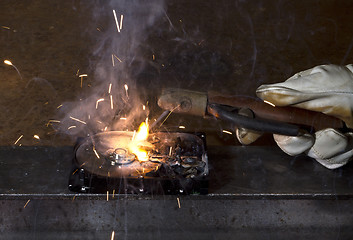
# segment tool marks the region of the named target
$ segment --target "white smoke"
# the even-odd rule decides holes
[[[138,92],[143,90],[136,88],[136,81],[131,72],[133,66],[136,72],[136,65],[142,69],[144,65],[144,60],[142,55],[140,49],[144,44],[150,33],[149,29],[165,14],[165,6],[163,0],[151,0],[147,1],[139,0],[125,0],[113,1],[107,2],[101,2],[92,6],[93,17],[92,22],[102,22],[101,19],[110,20],[104,24],[97,26],[97,31],[95,32],[96,46],[92,46],[92,52],[93,60],[90,64],[90,69],[94,74],[89,95],[86,97],[82,96],[76,101],[64,104],[60,111],[65,115],[61,121],[61,130],[73,136],[84,135],[106,130],[122,130],[131,129],[134,121],[142,117],[146,117],[148,113],[143,110],[143,104],[139,99]],[[113,10],[115,11],[116,19],[114,18]]]

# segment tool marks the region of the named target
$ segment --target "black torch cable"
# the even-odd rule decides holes
[[[207,108],[208,113],[220,119],[234,124],[236,127],[241,128],[249,129],[257,131],[290,136],[296,136],[301,135],[302,131],[299,126],[282,122],[265,119],[257,118],[252,118],[237,114],[237,113],[233,112],[223,109],[221,105],[217,104],[209,104]]]

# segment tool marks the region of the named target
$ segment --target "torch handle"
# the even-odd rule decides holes
[[[255,118],[259,118],[281,122],[299,125],[316,131],[327,128],[344,128],[345,126],[344,122],[337,118],[322,113],[298,108],[294,107],[275,107],[260,100],[262,99],[243,96],[220,96],[213,93],[208,93],[208,102],[226,105],[241,109],[242,108],[247,108],[253,111]]]

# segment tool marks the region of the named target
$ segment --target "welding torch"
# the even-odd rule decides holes
[[[250,130],[290,136],[299,136],[307,132],[312,132],[327,128],[333,128],[344,129],[345,125],[343,121],[337,118],[318,112],[292,107],[278,107],[265,102],[259,98],[246,96],[225,96],[212,92],[207,93],[174,88],[163,89],[158,101],[159,107],[166,110],[162,115],[165,116],[171,111],[175,113],[182,113],[204,117],[208,116],[212,116],[216,118],[232,124],[237,128],[249,129]]]

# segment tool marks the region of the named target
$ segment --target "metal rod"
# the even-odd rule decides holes
[[[158,117],[156,121],[151,124],[149,128],[151,131],[157,124],[157,123],[161,122],[170,112],[171,111],[167,110],[165,111]]]

